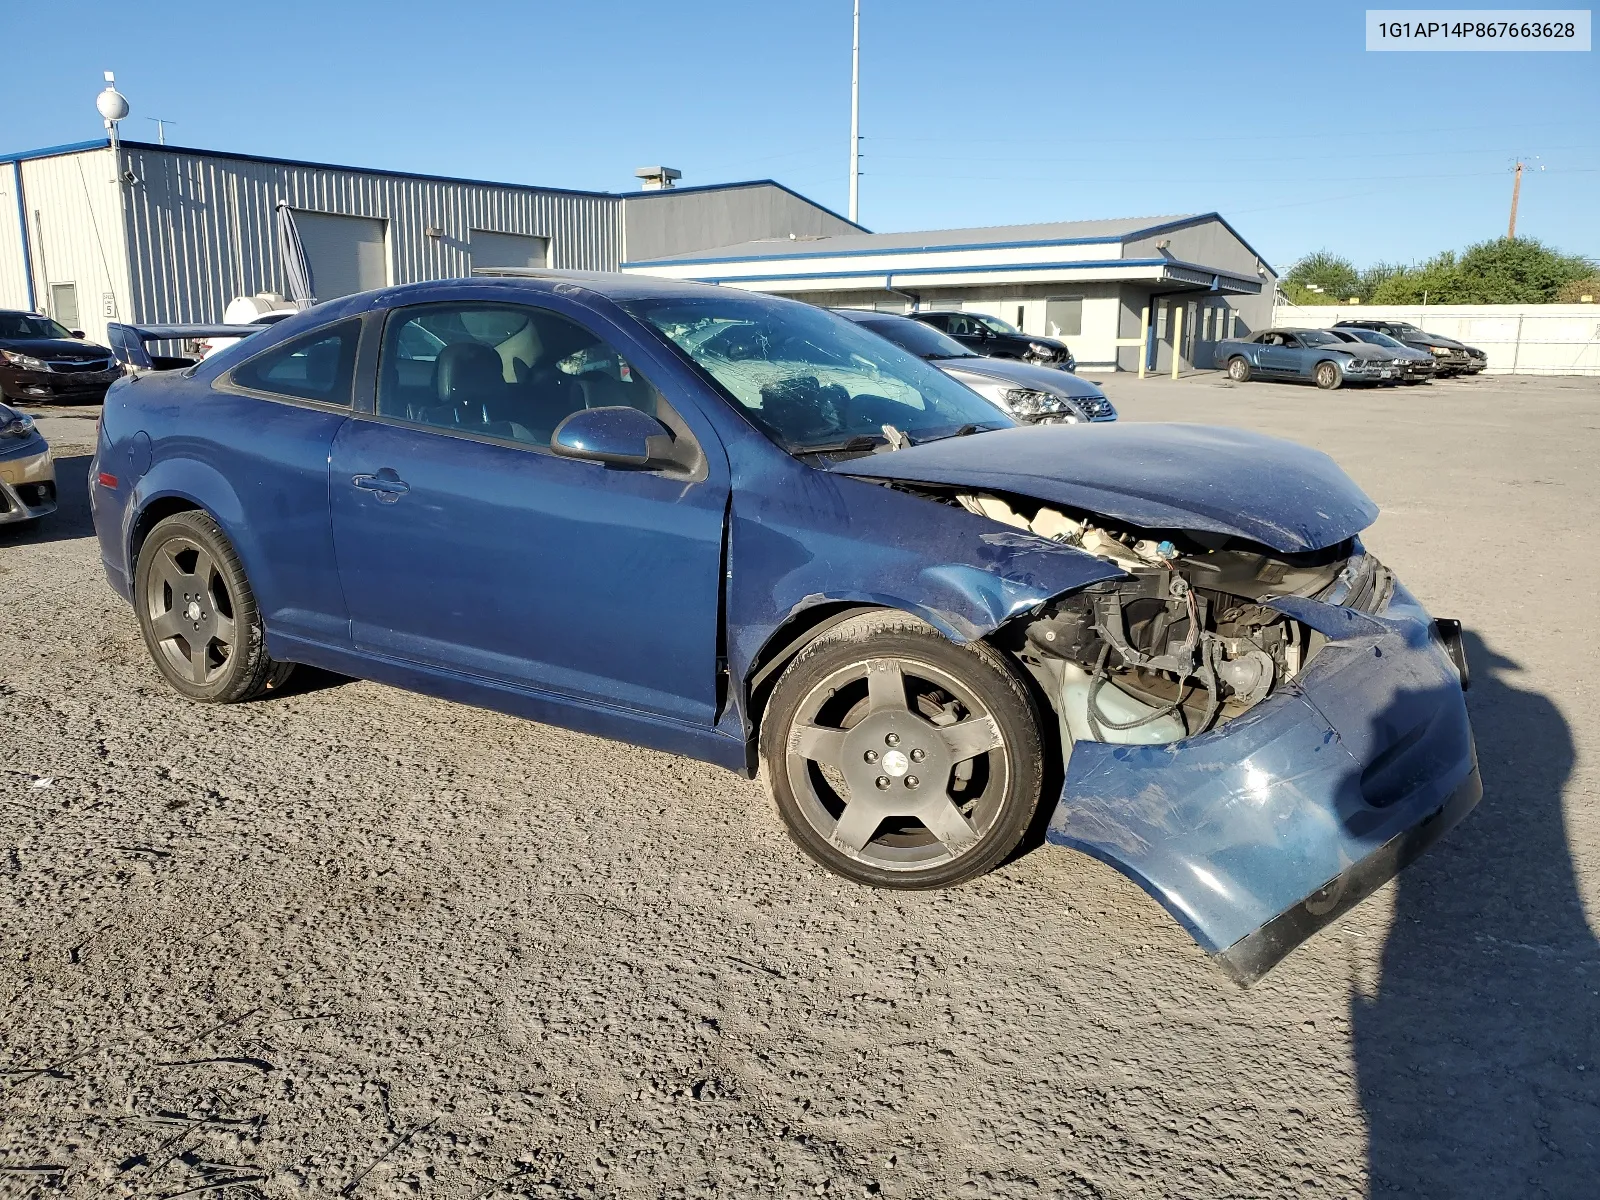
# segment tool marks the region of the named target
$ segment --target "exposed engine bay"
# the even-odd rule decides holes
[[[1299,674],[1327,640],[1322,634],[1269,605],[1277,597],[1307,597],[1375,613],[1387,604],[1393,589],[1393,576],[1352,538],[1320,551],[1286,555],[1221,535],[1118,529],[1103,519],[1023,498],[960,491],[943,497],[979,516],[1081,549],[1122,567],[1127,577],[1096,584],[1054,602],[1002,632],[1007,647],[1036,678],[1058,712],[1065,751],[1077,740],[1158,745],[1196,735],[1236,719]]]

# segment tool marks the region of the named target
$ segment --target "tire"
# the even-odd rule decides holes
[[[1343,383],[1343,375],[1337,363],[1330,361],[1318,363],[1314,370],[1314,377],[1317,387],[1322,390],[1337,390]]]
[[[235,703],[251,700],[284,684],[295,664],[274,662],[265,652],[265,633],[253,593],[238,557],[217,524],[202,511],[184,511],[162,520],[151,530],[140,549],[135,569],[134,608],[152,661],[171,687],[190,700],[206,703]]]
[[[1241,383],[1248,382],[1252,376],[1250,364],[1243,356],[1234,356],[1228,363],[1228,375],[1234,382]]]
[[[986,643],[956,645],[916,618],[900,612],[872,612],[849,620],[825,632],[803,649],[783,672],[772,692],[762,724],[759,753],[767,783],[789,835],[806,854],[837,875],[872,887],[922,889],[952,886],[984,874],[1008,858],[1027,832],[1040,804],[1044,765],[1037,710],[1023,684],[1004,658]]]

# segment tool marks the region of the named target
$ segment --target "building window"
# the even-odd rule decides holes
[[[1165,299],[1158,302],[1156,316],[1156,339],[1165,339],[1167,335],[1168,303]]]
[[[1017,310],[1016,325],[1019,330],[1025,331],[1025,306],[1018,305]]]
[[[70,330],[80,329],[80,318],[75,283],[51,283],[50,288],[51,317]]]
[[[1074,337],[1082,335],[1083,296],[1069,296],[1067,297],[1052,297],[1046,301],[1046,332],[1049,336],[1060,337]]]

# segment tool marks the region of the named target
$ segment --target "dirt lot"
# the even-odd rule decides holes
[[[157,682],[128,611],[103,582],[82,496],[92,421],[49,418],[68,503],[38,534],[0,538],[0,1196],[152,1196],[1100,1196],[1593,1195],[1600,1166],[1600,848],[1600,652],[1594,630],[1600,584],[1600,380],[1477,379],[1388,392],[1334,392],[1206,378],[1107,384],[1126,417],[1247,424],[1331,451],[1385,509],[1367,541],[1435,612],[1467,622],[1477,678],[1470,696],[1487,794],[1478,811],[1437,850],[1245,993],[1224,980],[1152,901],[1102,865],[1046,847],[976,884],[934,896],[870,893],[821,873],[789,846],[757,787],[709,767],[361,683],[318,677],[269,702],[224,709],[187,705]]]

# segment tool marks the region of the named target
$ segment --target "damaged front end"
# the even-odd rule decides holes
[[[1124,528],[1099,516],[1010,495],[952,490],[940,498],[1006,525],[1085,550],[1122,568],[1123,575],[1062,596],[1000,630],[995,639],[1031,673],[1056,713],[1065,760],[1065,787],[1048,829],[1049,840],[1085,851],[1130,876],[1167,908],[1234,979],[1247,986],[1306,938],[1378,887],[1468,812],[1482,794],[1464,702],[1465,668],[1453,622],[1434,622],[1354,535],[1322,549],[1288,553],[1217,533]]]

